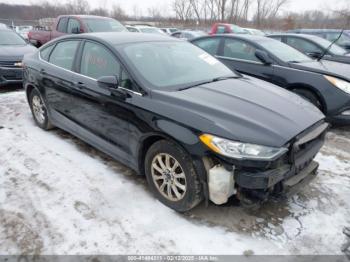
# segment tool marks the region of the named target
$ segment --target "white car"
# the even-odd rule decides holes
[[[147,33],[156,34],[167,35],[162,30],[156,27],[148,26],[140,26],[142,25],[130,26],[129,25],[125,27],[129,30],[128,31],[132,32]]]
[[[30,32],[33,28],[33,26],[25,25],[23,26],[17,26],[15,27],[15,31],[25,39],[27,40],[28,38],[28,36],[29,30]]]
[[[266,34],[262,31],[257,29],[251,28],[243,28],[244,30],[248,32],[248,34],[252,35],[265,36]]]
[[[162,31],[167,34],[170,35],[178,31],[180,31],[176,28],[161,28]]]

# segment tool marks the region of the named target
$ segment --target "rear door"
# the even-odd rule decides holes
[[[236,70],[244,74],[250,75],[264,80],[271,81],[273,74],[273,67],[270,65],[266,65],[261,62],[255,55],[257,48],[249,42],[243,40],[225,37],[217,57],[218,58],[231,69]]]
[[[52,117],[62,124],[66,124],[71,109],[74,105],[74,88],[76,75],[73,71],[75,58],[78,49],[81,42],[78,40],[66,40],[47,47],[40,52],[41,66],[39,71],[40,77],[40,85],[42,85],[45,91],[44,93],[49,105],[50,111],[52,113]]]

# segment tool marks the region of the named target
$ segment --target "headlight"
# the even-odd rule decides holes
[[[324,77],[331,83],[335,86],[347,93],[350,94],[350,82],[348,82],[344,80],[338,78],[325,75]]]
[[[287,152],[289,150],[286,148],[280,148],[270,147],[252,144],[233,141],[211,135],[207,134],[203,134],[198,138],[213,151],[219,154],[232,158],[242,160],[242,159],[261,160],[273,160]]]

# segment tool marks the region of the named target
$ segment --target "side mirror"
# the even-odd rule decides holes
[[[102,88],[105,88],[118,89],[119,84],[118,77],[114,76],[105,76],[98,78],[97,81],[98,85]]]
[[[322,53],[320,52],[307,52],[309,53],[305,53],[312,58],[317,59],[321,57]]]
[[[266,65],[270,65],[274,62],[273,61],[265,51],[260,50],[256,50],[255,55],[260,61]]]

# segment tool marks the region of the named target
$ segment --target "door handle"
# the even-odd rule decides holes
[[[45,69],[41,69],[40,71],[40,75],[41,74],[45,75],[46,74],[46,70]]]

